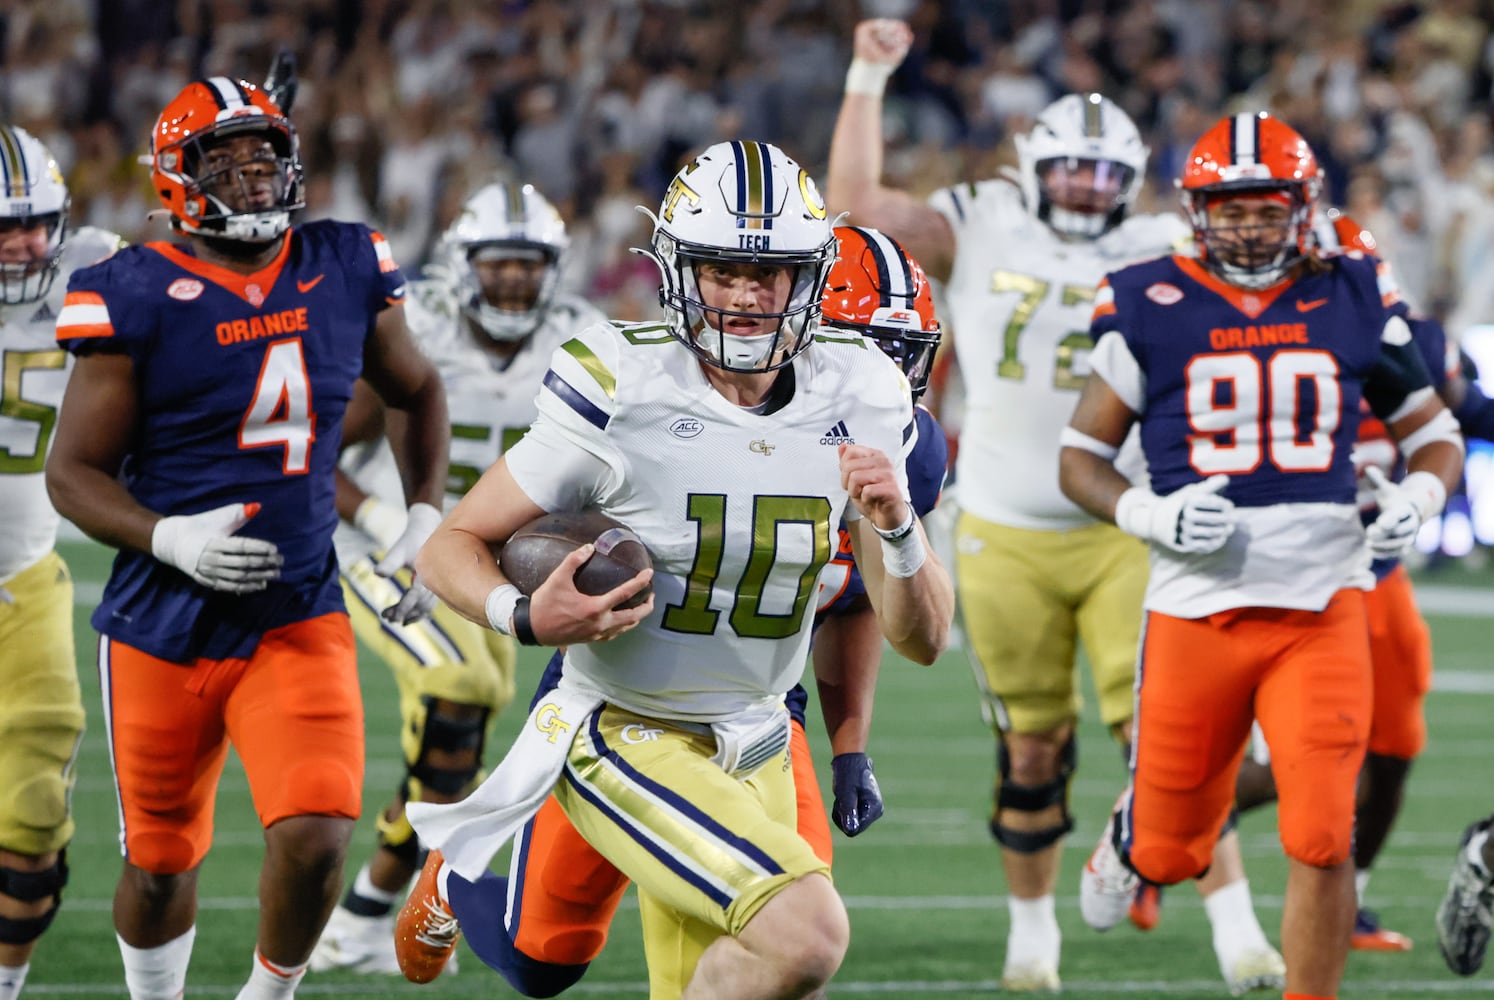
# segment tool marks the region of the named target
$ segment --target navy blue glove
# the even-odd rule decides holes
[[[866,754],[857,752],[838,755],[832,758],[832,785],[833,795],[832,818],[838,828],[849,837],[854,837],[871,825],[884,814],[884,806],[879,787],[873,772],[873,762]]]

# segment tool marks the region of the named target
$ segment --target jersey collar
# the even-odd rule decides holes
[[[255,308],[259,308],[269,295],[288,257],[291,243],[291,231],[284,235],[279,252],[266,266],[253,273],[245,274],[205,261],[185,252],[177,245],[163,241],[149,242],[146,246],[193,275],[213,283],[233,293]]]

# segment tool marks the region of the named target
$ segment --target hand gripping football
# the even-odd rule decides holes
[[[512,535],[499,552],[500,569],[524,595],[532,595],[568,554],[586,544],[593,544],[596,550],[575,574],[575,585],[580,592],[593,596],[603,594],[621,585],[652,564],[648,550],[632,530],[604,514],[595,511],[548,513],[523,526]],[[618,609],[633,608],[644,602],[651,591],[651,584],[620,605]]]

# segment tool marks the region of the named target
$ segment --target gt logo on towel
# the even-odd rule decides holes
[[[559,736],[569,731],[571,725],[561,719],[560,709],[551,702],[542,706],[535,715],[535,725],[538,730],[547,735],[549,743],[554,744]]]
[[[638,723],[633,723],[624,727],[621,733],[621,737],[625,743],[634,745],[658,740],[662,733],[662,729],[650,728]]]

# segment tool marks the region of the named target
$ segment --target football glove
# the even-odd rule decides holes
[[[1366,542],[1373,556],[1379,559],[1393,559],[1401,557],[1412,545],[1421,526],[1427,518],[1441,510],[1446,500],[1446,489],[1440,478],[1429,472],[1411,472],[1399,483],[1390,482],[1378,467],[1370,466],[1365,469],[1365,476],[1371,484],[1380,513],[1374,522],[1366,527]]]
[[[261,539],[237,537],[233,534],[259,512],[259,503],[234,503],[196,514],[163,517],[156,524],[151,535],[151,551],[155,558],[182,571],[199,584],[214,590],[233,593],[248,593],[264,590],[270,581],[278,578],[283,559],[274,543]]]
[[[837,827],[848,837],[855,837],[883,815],[884,804],[873,770],[873,762],[865,753],[853,752],[834,756],[832,760],[832,786],[833,794],[832,817]]]
[[[442,512],[428,503],[415,503],[408,508],[405,529],[389,547],[385,555],[375,566],[375,573],[389,578],[403,568],[411,568],[420,549],[442,520]],[[405,592],[400,601],[381,612],[385,620],[403,625],[414,623],[428,616],[438,602],[437,596],[416,579]]]
[[[1189,484],[1162,498],[1142,487],[1133,487],[1121,495],[1115,507],[1115,522],[1123,531],[1180,553],[1205,554],[1215,552],[1223,546],[1235,529],[1235,510],[1233,502],[1219,494],[1229,482],[1229,476],[1217,474],[1199,482]]]
[[[400,507],[383,501],[370,495],[361,502],[354,516],[353,525],[372,541],[378,551],[387,552],[406,530],[408,519],[406,511]]]

